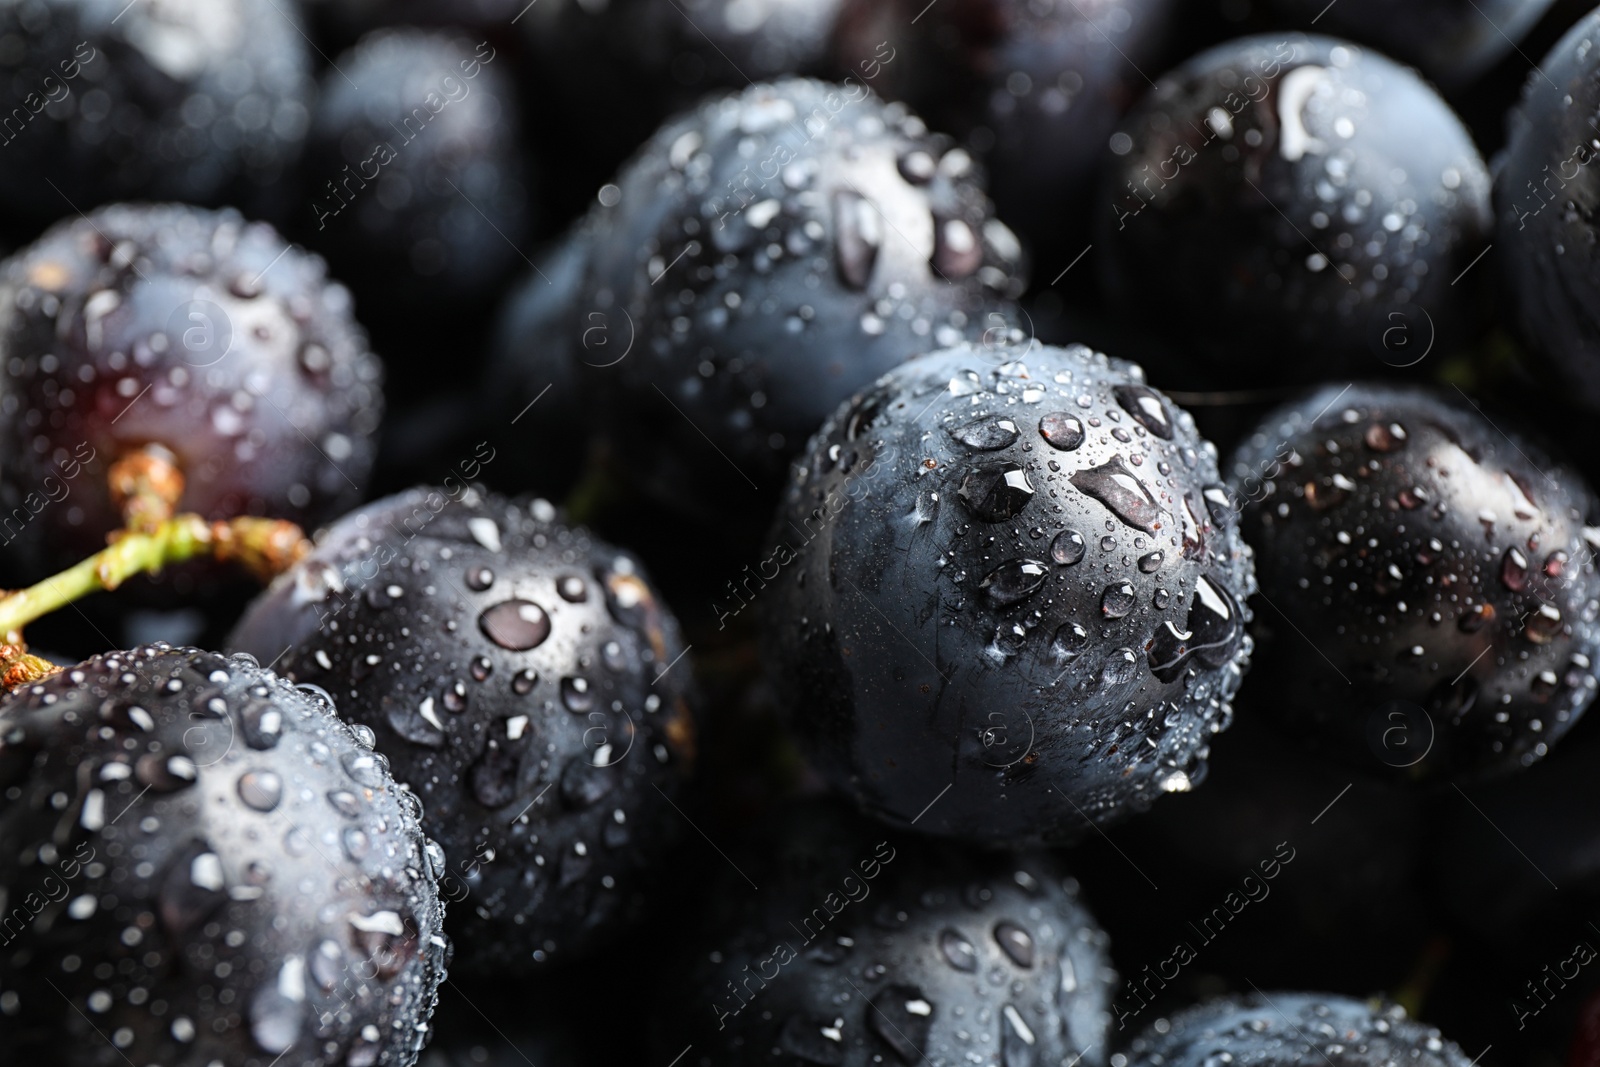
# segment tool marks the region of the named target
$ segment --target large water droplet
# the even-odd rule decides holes
[[[141,732],[149,732],[155,728],[155,719],[148,710],[136,704],[127,703],[119,700],[102,705],[100,715],[106,721],[112,723],[119,729],[125,730],[136,729]],[[131,674],[125,677],[133,678]]]
[[[415,707],[395,694],[385,693],[380,701],[389,725],[403,738],[411,742],[433,748],[443,748],[446,738],[443,724],[431,695],[424,698]]]
[[[500,528],[493,518],[480,516],[469,519],[467,523],[469,531],[474,540],[491,552],[502,552],[502,545]]]
[[[952,281],[967,277],[976,271],[983,264],[983,249],[978,235],[971,225],[962,219],[941,219],[935,216],[935,244],[932,262],[936,270],[945,278]]]
[[[1051,558],[1058,564],[1068,566],[1075,564],[1082,560],[1086,552],[1086,544],[1081,534],[1071,529],[1063,531],[1054,538],[1051,545]]]
[[[1101,673],[1101,684],[1106,685],[1119,685],[1132,681],[1138,672],[1138,658],[1131,648],[1122,648],[1113,651],[1102,664]]]
[[[198,768],[193,760],[182,755],[167,756],[157,753],[149,753],[139,758],[136,764],[136,776],[140,783],[158,793],[169,793],[193,784],[198,779]]]
[[[316,986],[324,993],[334,992],[342,975],[345,964],[343,950],[337,941],[325,938],[318,943],[308,957],[308,970]]]
[[[872,1031],[906,1064],[917,1064],[925,1058],[922,1050],[927,1044],[933,1016],[933,1006],[918,988],[906,985],[888,985],[871,1000],[867,1018]]]
[[[356,818],[361,815],[362,809],[359,798],[353,793],[347,790],[334,790],[327,793],[326,797],[330,804],[339,812],[348,818]]]
[[[579,676],[570,676],[562,679],[560,686],[562,701],[568,710],[577,713],[586,713],[594,707],[594,695],[591,684],[586,678]]]
[[[1088,631],[1080,624],[1068,622],[1060,626],[1053,636],[1050,648],[1051,654],[1059,661],[1065,662],[1076,658],[1087,644],[1089,639]]]
[[[226,900],[224,873],[220,858],[203,843],[195,842],[177,852],[164,876],[158,896],[160,918],[166,930],[175,938],[181,938],[207,921]]]
[[[311,343],[302,347],[298,354],[298,364],[305,373],[313,377],[320,377],[327,374],[332,367],[333,363],[330,353],[322,345]]]
[[[498,645],[512,651],[526,651],[538,647],[550,636],[551,624],[548,614],[538,605],[528,600],[512,599],[486,609],[479,617],[479,626],[483,633]]]
[[[1460,617],[1457,624],[1462,633],[1474,633],[1480,631],[1495,618],[1496,612],[1492,604],[1480,603],[1468,608]]]
[[[1001,1067],[1034,1067],[1036,1036],[1015,1006],[1009,1003],[1003,1006],[999,1023],[1000,1029]]]
[[[276,808],[282,798],[283,786],[282,779],[275,772],[264,770],[251,770],[240,776],[236,786],[239,797],[247,806],[257,811],[267,812]]]
[[[380,980],[387,981],[400,973],[418,949],[418,936],[415,923],[408,914],[397,910],[380,910],[367,915],[351,914],[348,920],[353,932],[353,940],[375,971]]]
[[[239,716],[246,745],[255,750],[269,750],[275,747],[283,734],[283,721],[282,712],[268,700],[261,699],[250,702]]]
[[[1019,967],[1029,969],[1033,966],[1035,950],[1033,938],[1029,932],[1016,923],[1006,920],[997,924],[994,929],[994,938],[1006,956]]]
[[[980,451],[991,451],[1006,447],[1015,442],[1019,436],[1018,428],[1013,420],[1006,418],[985,418],[948,431],[952,438],[969,448]]]
[[[291,826],[284,836],[283,845],[285,852],[289,855],[296,858],[304,856],[309,852],[312,846],[312,841],[310,835],[303,827]]]
[[[899,156],[897,163],[897,168],[902,177],[910,184],[921,186],[927,184],[935,177],[937,170],[936,163],[929,153],[921,149],[914,149]]]
[[[780,1050],[804,1062],[826,1067],[840,1067],[845,1061],[846,1049],[842,1037],[843,1019],[816,1020],[800,1016],[792,1016],[785,1021],[777,1036],[776,1043]]]
[[[1539,507],[1534,501],[1528,487],[1521,478],[1510,472],[1503,472],[1502,479],[1513,502],[1513,512],[1516,517],[1525,521],[1533,520],[1539,513]]]
[[[1025,471],[1015,463],[1000,466],[974,467],[968,471],[957,494],[974,515],[983,521],[994,522],[1005,521],[1020,513],[1032,498],[1034,491]]]
[[[947,963],[958,971],[969,973],[976,972],[978,964],[976,947],[964,935],[952,928],[946,928],[939,934],[939,943],[940,951]]]
[[[348,827],[341,833],[341,842],[346,856],[352,861],[359,862],[366,858],[371,848],[371,839],[365,832],[358,827]]]
[[[998,608],[1005,608],[1020,602],[1035,593],[1045,582],[1049,574],[1047,565],[1036,560],[1018,559],[1002,563],[987,575],[980,584],[980,588],[986,590],[991,604]]]
[[[982,381],[977,373],[971,370],[966,370],[958,373],[952,377],[946,385],[950,395],[956,397],[974,395],[983,392],[985,388]]]
[[[371,788],[381,787],[385,783],[388,760],[383,754],[375,752],[358,751],[345,754],[341,760],[342,765],[351,778],[359,784]]]
[[[516,797],[516,782],[519,764],[517,758],[502,746],[490,745],[479,760],[472,768],[469,775],[470,783],[474,795],[480,804],[491,809],[497,809],[510,803]]]
[[[1320,511],[1329,509],[1343,502],[1357,488],[1355,483],[1342,474],[1335,473],[1325,481],[1307,481],[1303,487],[1304,498],[1313,510]]]
[[[1101,608],[1104,617],[1111,619],[1123,618],[1132,610],[1136,602],[1134,590],[1129,582],[1119,582],[1107,587],[1102,593]]]
[[[618,770],[607,767],[597,767],[587,755],[580,755],[570,759],[562,773],[560,785],[562,797],[570,808],[580,810],[598,803],[612,791],[617,782]]]
[[[1151,671],[1161,682],[1172,682],[1182,674],[1185,662],[1192,657],[1212,668],[1222,667],[1235,656],[1244,628],[1238,604],[1221,584],[1202,577],[1197,578],[1185,630],[1180,631],[1170,622],[1164,623],[1152,638],[1147,653]]]
[[[1523,592],[1527,589],[1529,564],[1527,558],[1516,546],[1507,549],[1502,558],[1499,577],[1502,583],[1513,592]]]
[[[1528,616],[1525,629],[1529,640],[1536,644],[1547,644],[1562,632],[1563,624],[1562,614],[1554,604],[1542,604]]]
[[[1187,559],[1203,559],[1206,549],[1202,526],[1191,506],[1189,496],[1186,494],[1180,498],[1179,514],[1182,528],[1182,555]]]
[[[1400,423],[1383,424],[1375,423],[1368,427],[1364,435],[1365,444],[1373,450],[1384,453],[1393,451],[1404,446],[1408,434]]]
[[[1125,467],[1120,456],[1115,456],[1102,465],[1075,473],[1070,480],[1076,488],[1101,502],[1127,525],[1152,533],[1156,523],[1163,513],[1144,484]]]
[[[442,847],[433,839],[425,836],[421,852],[424,863],[424,873],[427,878],[434,880],[440,879],[447,870],[447,858]]]
[[[1142,385],[1125,385],[1113,388],[1113,394],[1121,407],[1149,432],[1162,439],[1170,441],[1173,437],[1173,427],[1162,399],[1154,390]]]
[[[1213,523],[1217,528],[1225,528],[1241,508],[1242,504],[1228,487],[1221,485],[1211,485],[1202,490],[1202,496]]]
[[[283,1055],[296,1044],[300,1036],[303,1018],[303,1005],[283,995],[276,978],[271,978],[259,989],[252,1000],[249,1015],[252,1039],[268,1055]]]
[[[838,190],[833,197],[836,261],[840,277],[847,287],[856,291],[864,290],[869,283],[882,241],[882,228],[876,206],[853,190]]]
[[[1080,447],[1086,437],[1082,421],[1076,416],[1066,412],[1053,412],[1045,415],[1039,420],[1039,433],[1053,448],[1064,451],[1071,451]]]
[[[1574,653],[1566,665],[1563,678],[1563,682],[1567,687],[1575,689],[1587,688],[1592,683],[1591,662],[1588,657],[1580,653]]]

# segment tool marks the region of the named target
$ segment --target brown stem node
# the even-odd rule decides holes
[[[122,515],[127,529],[138,532],[151,532],[174,515],[184,490],[185,480],[174,455],[162,446],[151,444],[121,457],[111,465],[108,475],[108,484],[113,501]]]
[[[263,581],[267,581],[291,567],[311,550],[311,544],[297,524],[283,520],[243,517],[211,524],[214,558],[225,561],[232,560],[244,566]]]
[[[9,692],[19,687],[42,680],[60,672],[62,668],[41,658],[28,653],[22,644],[0,644],[0,691]]]

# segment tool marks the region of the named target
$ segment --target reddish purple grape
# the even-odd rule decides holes
[[[0,499],[0,541],[13,547],[34,571],[54,568],[104,547],[106,533],[123,525],[106,484],[109,465],[140,449],[157,445],[172,455],[186,482],[179,508],[214,520],[248,514],[285,518],[309,527],[331,518],[360,500],[373,460],[382,408],[382,368],[352,316],[349,293],[326,276],[323,260],[283,241],[269,225],[248,222],[233,210],[211,211],[185,206],[114,205],[60,224],[0,267]]]

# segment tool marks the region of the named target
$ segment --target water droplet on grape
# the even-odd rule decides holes
[[[527,651],[537,647],[549,637],[551,630],[550,618],[539,605],[527,600],[513,599],[501,603],[487,609],[478,617],[481,631],[499,646],[512,651]]]
[[[993,606],[1003,608],[1016,604],[1035,593],[1044,583],[1048,576],[1048,568],[1046,564],[1034,560],[1018,559],[1002,563],[987,575],[980,584],[980,588],[985,589]]]
[[[1069,566],[1077,563],[1082,560],[1086,552],[1086,544],[1080,533],[1069,529],[1058,534],[1051,544],[1051,558],[1058,564]]]
[[[282,779],[274,772],[262,770],[251,770],[240,776],[236,786],[239,797],[248,807],[261,812],[269,812],[276,808],[282,798],[283,786]]]
[[[1071,477],[1071,483],[1081,491],[1098,500],[1127,525],[1148,532],[1153,532],[1157,521],[1163,513],[1143,483],[1126,468],[1119,456],[1114,457],[1102,465],[1077,472]]]
[[[1077,416],[1064,412],[1054,412],[1044,415],[1039,422],[1039,431],[1044,440],[1054,448],[1063,451],[1071,451],[1080,447],[1086,437],[1082,421]]]

